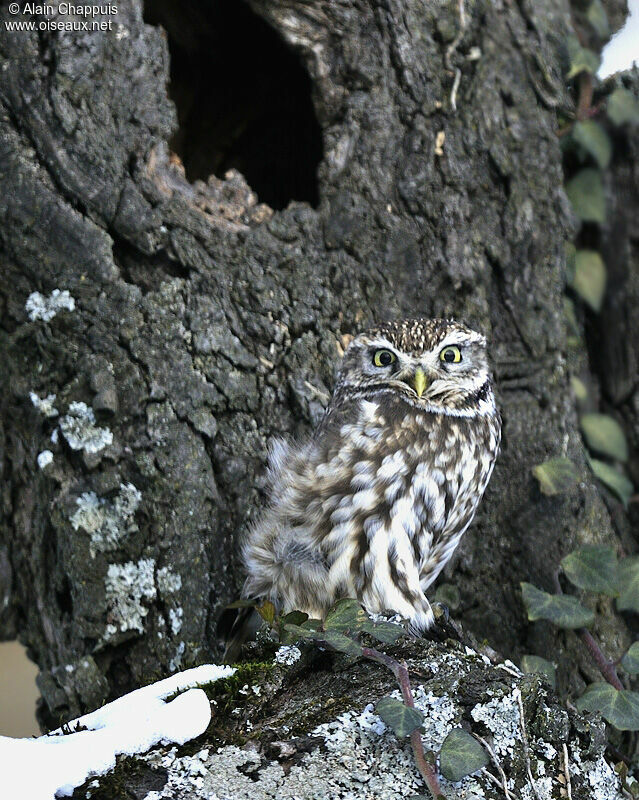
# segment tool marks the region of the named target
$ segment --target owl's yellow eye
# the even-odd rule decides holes
[[[444,348],[440,353],[440,361],[447,363],[459,363],[462,359],[461,351],[459,347],[453,345]]]
[[[396,355],[391,351],[387,349],[381,349],[374,352],[373,363],[376,367],[386,367],[392,364],[396,361]]]

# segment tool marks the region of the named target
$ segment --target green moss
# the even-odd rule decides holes
[[[203,687],[210,700],[215,700],[219,710],[228,713],[235,707],[246,705],[252,698],[258,702],[260,698],[254,695],[240,695],[240,690],[246,685],[250,686],[257,685],[261,687],[268,683],[275,666],[272,662],[247,662],[237,666],[237,670],[233,675],[219,680],[208,686]]]
[[[75,790],[73,797],[85,798],[89,792],[92,800],[131,800],[132,795],[131,790],[134,786],[136,790],[136,796],[144,797],[149,792],[154,790],[159,791],[166,784],[166,770],[154,770],[146,763],[134,757],[126,757],[118,758],[115,768],[106,775],[95,778],[90,778],[80,787]],[[99,783],[98,787],[89,787],[96,779]]]

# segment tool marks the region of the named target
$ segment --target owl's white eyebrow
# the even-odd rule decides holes
[[[453,345],[457,346],[461,348],[473,344],[483,345],[484,344],[481,339],[477,338],[466,337],[458,332],[451,334],[443,339],[438,346],[440,350],[448,346]]]

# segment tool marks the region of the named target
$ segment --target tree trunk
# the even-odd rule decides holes
[[[329,396],[335,367],[348,337],[377,320],[407,315],[454,316],[486,332],[490,339],[504,429],[502,452],[475,523],[465,537],[450,580],[461,593],[457,615],[466,628],[512,659],[526,652],[563,655],[559,681],[564,689],[584,654],[577,639],[538,624],[531,635],[518,586],[523,579],[549,589],[560,558],[579,542],[616,542],[610,515],[624,515],[620,504],[605,505],[586,466],[568,376],[568,349],[563,307],[565,244],[576,229],[564,192],[557,114],[573,104],[563,79],[571,20],[568,2],[422,2],[418,0],[215,2],[148,2],[145,23],[141,1],[119,4],[110,32],[5,32],[0,43],[2,276],[0,466],[3,471],[0,540],[0,633],[22,638],[41,670],[42,723],[54,724],[166,672],[220,656],[215,623],[225,605],[237,596],[242,577],[234,543],[264,503],[262,487],[269,438],[303,434],[318,422]],[[577,463],[581,480],[569,493],[542,496],[530,468],[560,454]],[[239,165],[260,187],[260,204],[240,173],[188,182],[168,143],[182,154],[190,179]],[[598,618],[616,656],[624,635],[605,610]],[[167,95],[170,49],[174,59],[171,88],[180,119]]]

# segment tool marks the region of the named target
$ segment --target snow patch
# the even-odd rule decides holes
[[[68,413],[60,419],[60,428],[70,447],[74,450],[83,450],[88,453],[96,453],[112,443],[114,434],[107,428],[101,428],[97,426],[94,411],[83,402],[75,401],[69,404]]]
[[[232,675],[236,670],[229,666],[203,665],[134,691],[103,707],[68,723],[72,730],[79,727],[88,728],[66,736],[61,729],[35,739],[13,739],[0,736],[0,762],[3,766],[0,780],[3,797],[22,797],[31,800],[53,800],[54,796],[69,796],[91,776],[104,774],[115,766],[116,756],[143,753],[160,743],[181,745],[203,733],[210,722],[210,704],[204,691],[198,687]],[[166,698],[181,691],[177,698],[166,704]]]
[[[110,564],[108,570],[105,583],[109,622],[106,629],[107,639],[113,636],[119,631],[136,630],[143,633],[143,620],[149,611],[142,601],[156,599],[156,588],[154,580],[154,572],[155,562],[153,558],[141,559],[137,563],[129,562],[122,564]]]
[[[25,308],[31,321],[42,320],[46,322],[50,321],[60,310],[75,311],[75,300],[70,294],[68,290],[54,289],[48,298],[36,291],[30,294],[26,301]]]
[[[138,527],[134,520],[134,516],[143,495],[132,483],[120,484],[120,491],[113,501],[100,498],[93,492],[83,493],[76,501],[78,508],[70,519],[74,530],[83,529],[91,536],[90,551],[92,558],[98,551],[106,552],[115,550],[126,535],[137,531]]]

